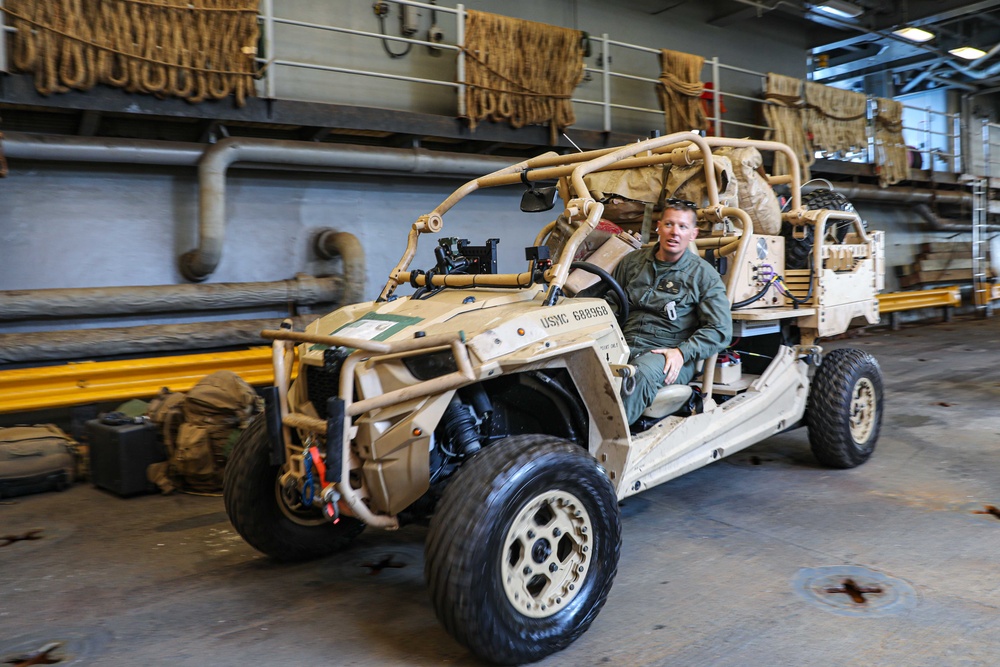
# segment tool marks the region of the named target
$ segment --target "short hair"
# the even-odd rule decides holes
[[[664,201],[664,206],[660,218],[661,221],[668,210],[674,210],[687,211],[691,213],[691,220],[692,224],[697,224],[697,213],[698,205],[691,201],[677,198],[669,198]]]

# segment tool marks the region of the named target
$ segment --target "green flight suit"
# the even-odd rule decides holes
[[[688,250],[675,264],[655,259],[656,245],[626,254],[612,273],[625,292],[629,302],[630,314],[622,330],[630,349],[630,363],[636,366],[636,389],[631,395],[623,397],[628,422],[633,423],[650,404],[665,380],[664,355],[651,353],[652,349],[677,348],[685,360],[675,384],[687,384],[694,376],[696,362],[724,350],[729,343],[732,333],[730,304],[719,273],[707,262]]]

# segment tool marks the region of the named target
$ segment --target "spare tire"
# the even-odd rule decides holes
[[[786,269],[808,269],[810,256],[814,246],[814,227],[810,225],[805,226],[805,237],[801,239],[795,238],[792,234],[794,227],[787,222],[782,222],[782,235],[785,239]],[[857,211],[845,195],[826,188],[812,191],[802,197],[802,205],[809,210],[819,210],[824,209],[851,212]],[[853,225],[850,221],[834,220],[827,223],[826,230],[827,235],[832,234],[838,243],[843,241]],[[862,224],[867,230],[867,222],[862,219]]]

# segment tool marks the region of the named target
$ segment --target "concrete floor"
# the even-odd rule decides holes
[[[993,666],[1000,664],[1000,520],[983,509],[1000,503],[1000,371],[990,355],[1000,349],[1000,318],[908,327],[896,333],[879,328],[830,346],[856,346],[879,357],[886,380],[886,412],[879,446],[869,463],[852,471],[830,471],[813,463],[804,429],[773,438],[731,458],[625,501],[624,542],[618,578],[603,612],[580,641],[539,665],[804,666],[828,665]],[[318,562],[289,566],[274,565],[248,547],[230,528],[220,498],[179,495],[121,499],[82,483],[67,491],[0,502],[0,536],[42,527],[42,539],[0,546],[0,663],[58,640],[60,664],[113,665],[470,665],[477,664],[437,623],[422,579],[424,528],[409,527],[396,533],[366,532],[347,553]],[[814,594],[826,575],[834,585],[851,576],[861,587],[881,587],[883,592],[856,606],[843,594]]]

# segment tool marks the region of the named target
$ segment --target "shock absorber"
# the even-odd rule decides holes
[[[476,428],[476,420],[470,407],[464,404],[456,394],[451,400],[442,417],[442,423],[445,434],[459,452],[465,455],[470,455],[482,448]]]

